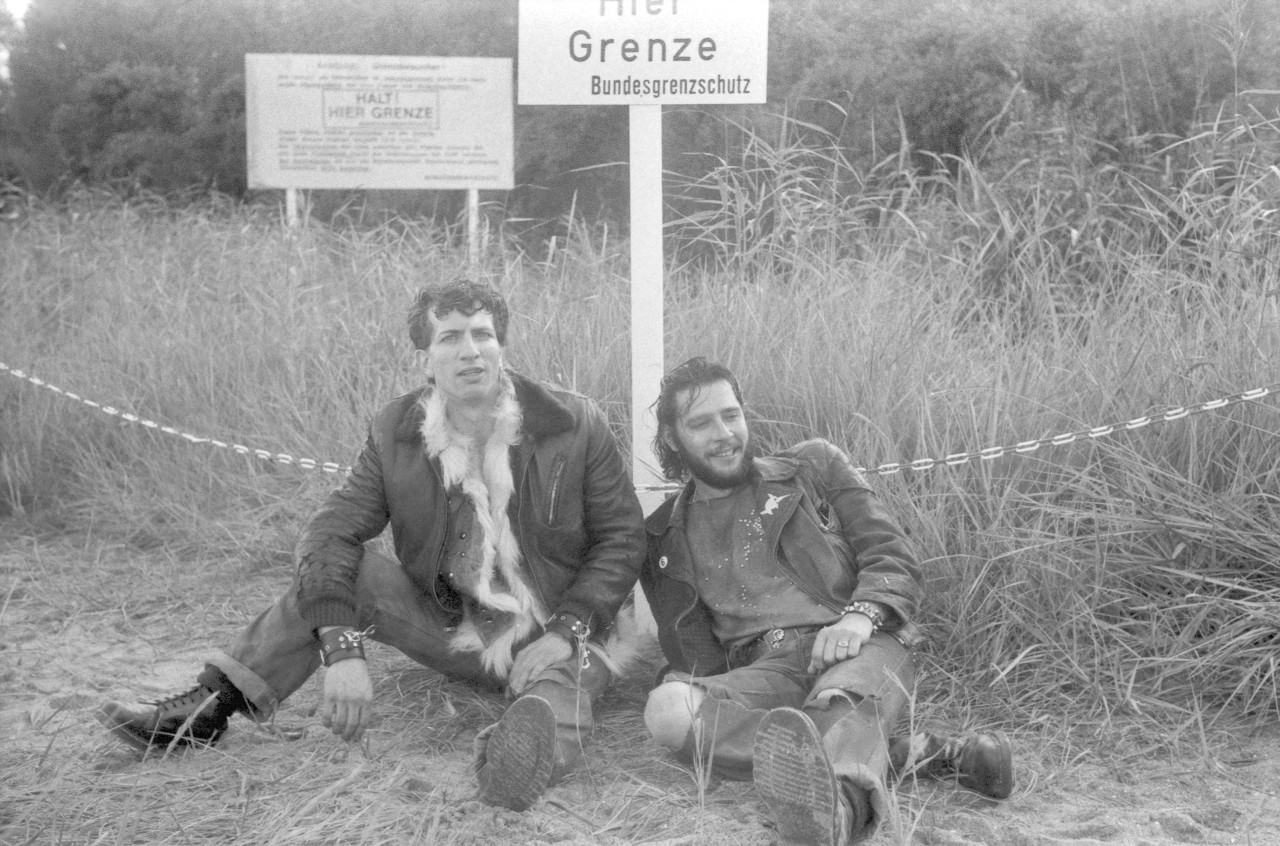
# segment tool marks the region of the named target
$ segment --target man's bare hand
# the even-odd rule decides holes
[[[320,714],[322,724],[345,741],[359,740],[372,715],[373,690],[367,664],[363,658],[351,658],[335,663],[326,669],[324,681],[324,696]]]
[[[839,662],[858,655],[863,645],[873,634],[873,625],[870,618],[860,613],[851,613],[843,616],[839,621],[819,631],[813,647],[808,673],[819,672]]]
[[[539,674],[550,666],[567,660],[573,655],[573,647],[560,635],[548,632],[521,650],[516,657],[512,669],[509,682],[509,691],[515,695],[520,695]]]

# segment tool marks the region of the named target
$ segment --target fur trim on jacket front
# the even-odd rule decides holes
[[[476,516],[481,554],[480,573],[471,598],[483,608],[502,613],[503,629],[486,644],[476,623],[472,606],[467,604],[463,620],[452,640],[454,650],[480,652],[486,669],[505,680],[513,663],[515,647],[540,628],[548,613],[523,577],[519,545],[507,511],[515,489],[510,460],[510,448],[521,441],[521,413],[511,381],[504,375],[493,431],[483,445],[461,434],[449,421],[442,393],[433,389],[420,398],[424,414],[420,432],[427,455],[438,460],[446,490],[458,490],[470,500]]]

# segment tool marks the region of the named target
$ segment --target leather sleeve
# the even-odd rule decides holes
[[[586,436],[583,487],[583,508],[586,543],[581,566],[554,613],[566,613],[588,622],[594,636],[601,636],[611,628],[618,611],[633,589],[645,554],[643,514],[630,477],[603,412],[594,403],[585,402],[583,424]]]
[[[382,532],[389,520],[379,448],[371,433],[351,472],[342,487],[330,493],[305,526],[295,549],[298,572],[298,597],[300,614],[314,627],[357,624],[355,584],[364,544]]]
[[[844,453],[831,444],[822,441],[822,453],[814,458],[826,496],[838,519],[841,533],[854,552],[858,570],[856,587],[850,599],[879,602],[893,609],[903,628],[913,623],[918,615],[924,592],[923,573],[902,529]]]

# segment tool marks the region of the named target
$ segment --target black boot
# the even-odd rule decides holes
[[[889,744],[891,767],[899,777],[913,773],[920,776],[942,779],[953,778],[961,786],[993,799],[1005,799],[1012,793],[1014,782],[1011,747],[1008,737],[1002,731],[989,734],[967,734],[945,739],[927,732],[908,737],[893,738]]]
[[[233,701],[240,696],[224,691],[216,691],[201,685],[184,693],[143,705],[132,705],[110,702],[100,707],[95,716],[118,738],[139,750],[176,745],[210,746],[217,742],[227,727],[229,717],[238,710]]]

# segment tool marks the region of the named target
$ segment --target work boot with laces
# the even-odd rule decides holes
[[[217,742],[227,727],[229,717],[237,710],[228,694],[200,685],[186,692],[151,703],[132,705],[110,702],[100,707],[94,716],[118,738],[141,751],[175,745],[210,746]]]
[[[1002,731],[988,734],[967,734],[946,738],[928,733],[891,739],[889,746],[891,765],[899,776],[911,774],[938,779],[953,779],[961,786],[993,799],[1004,799],[1011,795],[1014,785],[1011,745],[1007,736]]]

